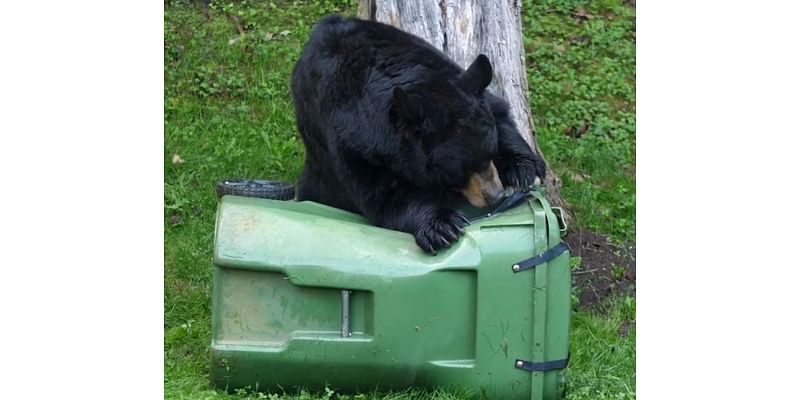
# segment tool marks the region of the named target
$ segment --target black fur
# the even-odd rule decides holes
[[[482,55],[465,71],[420,38],[380,23],[330,15],[317,23],[293,71],[291,85],[298,126],[306,148],[305,166],[297,188],[297,200],[311,200],[362,214],[374,224],[414,234],[418,245],[432,253],[455,242],[468,222],[461,213],[449,207],[466,185],[471,174],[484,169],[493,160],[505,187],[529,187],[537,176],[544,179],[544,162],[533,154],[510,119],[506,101],[484,90],[491,80],[492,70],[489,60]]]

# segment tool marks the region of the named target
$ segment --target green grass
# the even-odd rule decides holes
[[[571,342],[571,362],[567,373],[568,383],[568,399],[635,399],[636,346],[635,331],[635,314],[636,302],[634,298],[627,297],[611,298],[596,312],[579,311],[573,315]]]
[[[164,334],[165,396],[169,398],[398,399],[462,399],[458,393],[416,392],[346,396],[329,393],[289,395],[222,394],[208,388],[212,259],[211,248],[216,201],[213,184],[219,179],[241,177],[294,181],[299,173],[305,151],[296,134],[289,90],[289,74],[314,21],[328,12],[354,12],[348,1],[239,1],[214,8],[207,22],[196,5],[175,1],[166,5],[164,33],[165,121],[164,172],[165,263]],[[583,2],[526,2],[524,26],[534,118],[543,152],[565,180],[564,195],[574,206],[579,224],[621,241],[635,239],[635,117],[635,39],[628,33],[633,23],[633,9],[610,0],[584,7],[588,14],[613,12],[616,17],[579,22],[571,15]],[[635,328],[620,336],[619,327],[635,319],[635,299],[620,299],[609,303],[605,312],[578,311],[574,317],[569,399],[635,398]],[[240,35],[223,10],[240,16],[247,33]],[[579,139],[564,135],[565,129],[587,123],[587,130]],[[176,154],[182,162],[172,162]]]
[[[529,83],[531,90],[530,101],[539,143],[548,160],[564,181],[563,194],[571,204],[579,224],[592,230],[604,233],[619,241],[635,241],[635,13],[633,8],[611,0],[590,2],[569,0],[551,1],[528,1],[524,2],[523,30],[525,39]],[[574,13],[582,9],[588,18],[577,18]]]

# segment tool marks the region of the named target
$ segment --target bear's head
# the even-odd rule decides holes
[[[441,76],[406,88],[395,87],[393,91],[392,118],[404,141],[404,151],[416,155],[406,162],[417,162],[420,154],[425,162],[403,170],[412,171],[414,176],[405,177],[421,187],[434,190],[444,190],[460,192],[473,206],[482,207],[495,203],[506,194],[492,160],[497,155],[498,139],[494,117],[483,95],[492,78],[492,67],[487,57],[481,53],[465,72],[449,79]]]

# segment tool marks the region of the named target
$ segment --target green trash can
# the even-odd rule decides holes
[[[569,256],[560,234],[563,227],[542,194],[533,190],[517,205],[499,213],[474,220],[459,241],[434,257],[419,249],[411,235],[370,225],[362,216],[315,203],[271,200],[232,196],[223,196],[218,209],[214,246],[215,269],[212,299],[211,381],[215,387],[230,391],[241,388],[263,391],[322,390],[327,387],[342,393],[379,390],[402,390],[410,387],[466,389],[477,397],[504,399],[559,399],[564,397],[564,370],[568,360],[571,299]]]

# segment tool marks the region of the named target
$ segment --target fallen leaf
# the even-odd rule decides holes
[[[579,128],[572,126],[565,128],[564,133],[568,136],[578,138],[585,134],[589,129],[590,127],[588,123],[584,121]]]
[[[291,32],[289,30],[285,30],[280,32],[279,33],[279,34],[285,37],[286,36]]]
[[[590,14],[589,14],[582,8],[578,8],[572,15],[577,18],[583,20],[588,20],[594,18],[594,16]]]
[[[274,34],[272,33],[266,33],[264,37],[265,40],[268,41],[272,40],[274,36]]]
[[[570,179],[576,182],[585,182],[589,177],[590,176],[578,173],[570,173]]]
[[[174,154],[171,159],[173,164],[179,164],[184,163],[184,161],[178,154]]]

